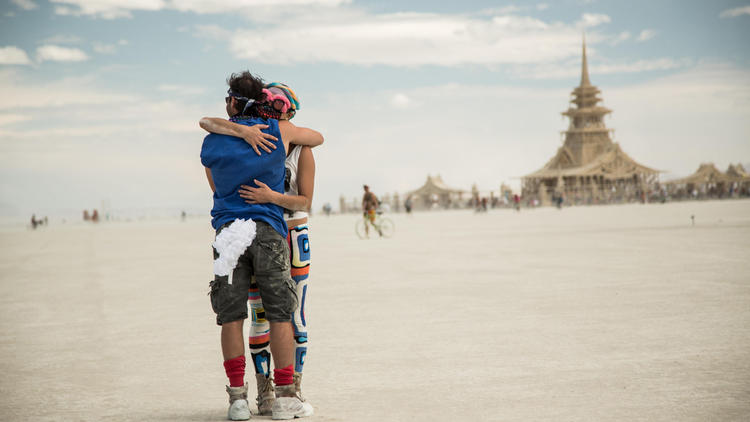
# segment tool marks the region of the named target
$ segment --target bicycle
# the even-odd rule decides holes
[[[391,219],[382,216],[382,212],[377,212],[374,222],[371,222],[366,214],[363,215],[362,219],[358,220],[355,225],[355,233],[362,239],[369,238],[369,235],[365,228],[368,223],[374,231],[374,233],[377,233],[380,237],[389,238],[395,233],[395,225]]]

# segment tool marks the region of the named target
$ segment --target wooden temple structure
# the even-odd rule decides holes
[[[529,200],[538,199],[542,204],[549,203],[552,198],[563,196],[571,203],[584,203],[638,200],[649,190],[656,186],[660,172],[637,162],[623,151],[619,145],[612,141],[611,134],[613,130],[607,128],[602,119],[612,111],[598,104],[603,100],[599,95],[601,91],[590,82],[584,40],[582,55],[582,68],[580,84],[572,91],[571,106],[561,114],[569,118],[569,127],[564,133],[564,142],[557,152],[541,169],[522,177],[522,196]]]

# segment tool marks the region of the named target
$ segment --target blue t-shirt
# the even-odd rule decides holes
[[[252,180],[256,179],[266,184],[273,190],[283,194],[284,190],[285,164],[285,152],[283,147],[274,149],[271,153],[262,152],[260,156],[242,138],[216,134],[209,134],[204,139],[200,155],[202,164],[210,169],[216,190],[213,196],[212,225],[217,230],[223,225],[233,221],[237,218],[266,222],[283,236],[287,237],[287,228],[283,215],[283,209],[275,204],[249,204],[237,193],[241,185],[256,186]],[[276,136],[280,142],[281,138],[277,120],[258,118],[233,119],[236,123],[252,126],[258,124],[265,124],[270,126],[262,132]]]

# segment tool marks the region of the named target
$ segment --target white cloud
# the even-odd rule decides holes
[[[549,4],[543,3],[541,3],[536,5],[536,9],[540,11],[546,10],[549,8]]]
[[[648,92],[649,101],[654,109],[669,104],[669,108],[678,112],[699,113],[703,111],[711,113],[727,113],[750,114],[750,72],[727,64],[717,63],[701,63],[682,72],[638,84],[636,90],[632,87],[612,89],[619,97],[627,98],[635,104],[638,97],[642,98]],[[750,120],[744,124],[750,128]]]
[[[157,11],[163,9],[168,5],[164,0],[129,0],[125,1],[119,0],[50,0],[54,3],[65,5],[56,7],[55,12],[61,15],[73,15],[78,16],[82,15],[95,16],[107,19],[123,18],[132,16],[131,11]]]
[[[10,110],[15,111],[27,109],[34,110],[41,108],[67,108],[73,106],[80,106],[89,105],[98,108],[102,105],[134,102],[138,98],[129,94],[111,93],[104,93],[92,87],[93,79],[88,77],[66,78],[52,82],[32,83],[19,72],[6,71],[0,71],[0,92],[4,92],[0,99],[0,110]]]
[[[15,123],[31,120],[32,116],[17,114],[8,114],[0,113],[0,126],[9,125]]]
[[[580,55],[580,32],[577,26],[554,22],[550,23],[530,17],[505,15],[482,18],[459,15],[446,15],[422,13],[403,13],[376,15],[352,12],[344,19],[322,15],[282,20],[275,26],[258,29],[242,29],[231,33],[220,27],[198,27],[199,36],[221,39],[229,43],[230,50],[237,58],[272,64],[284,64],[312,62],[333,62],[362,65],[381,64],[400,67],[427,65],[453,66],[467,64],[490,65],[494,64],[550,62]],[[609,19],[598,15],[582,19],[592,24]]]
[[[616,45],[621,43],[631,38],[631,33],[628,31],[623,31],[615,37],[610,41],[610,45]]]
[[[624,73],[635,73],[647,71],[662,70],[669,70],[686,67],[690,64],[690,60],[676,60],[669,58],[659,58],[661,59],[642,60],[638,60],[634,62],[603,64],[590,67],[591,71],[603,74]]]
[[[54,8],[55,14],[64,16],[68,16],[75,15],[75,14],[71,8],[63,6],[57,6]]]
[[[581,20],[580,19],[579,25],[583,27],[593,27],[601,25],[607,23],[611,22],[611,18],[607,15],[603,14],[594,14],[584,13]]]
[[[0,65],[23,65],[32,64],[26,52],[18,47],[12,46],[7,46],[5,47],[0,47]]]
[[[166,84],[160,85],[157,89],[162,92],[172,93],[179,95],[201,95],[206,93],[206,89],[202,87],[185,85],[177,85]]]
[[[514,5],[509,5],[507,6],[483,9],[478,14],[485,15],[500,15],[511,14],[522,11],[524,8]]]
[[[20,8],[24,10],[32,10],[38,8],[38,5],[33,2],[35,1],[29,0],[11,0],[11,2]]]
[[[321,6],[328,7],[351,3],[351,0],[216,0],[209,2],[198,0],[172,0],[169,7],[185,12],[193,12],[202,14],[244,11],[254,7],[282,7],[289,6],[293,7],[304,6]]]
[[[667,58],[631,61],[608,62],[592,64],[591,58],[589,58],[589,70],[591,75],[634,73],[663,70],[672,70],[689,67],[693,63],[686,59],[678,60]],[[543,64],[527,66],[517,66],[509,71],[517,77],[529,79],[556,79],[573,78],[580,75],[580,61],[568,61],[567,63]]]
[[[412,104],[412,100],[406,95],[402,93],[397,93],[391,97],[390,103],[393,107],[401,109],[406,109]]]
[[[84,40],[77,36],[60,34],[58,35],[52,36],[42,40],[40,43],[45,44],[76,44],[80,43]]]
[[[98,53],[103,54],[114,54],[116,50],[116,46],[113,44],[106,44],[98,42],[94,42],[92,46],[93,50]]]
[[[120,47],[128,45],[130,43],[126,40],[122,39],[114,43],[103,43],[98,41],[92,42],[92,48],[96,53],[103,54],[113,54],[117,52]]]
[[[192,32],[196,36],[213,40],[221,40],[228,39],[232,37],[232,32],[225,28],[215,25],[196,25],[194,29],[187,27],[178,28],[178,32],[184,32],[188,33]]]
[[[62,47],[55,45],[44,45],[37,48],[37,60],[41,62],[45,61],[74,62],[85,61],[89,59],[86,53],[79,49],[73,48]]]
[[[744,6],[722,11],[719,16],[722,18],[728,18],[737,17],[743,15],[750,15],[750,6]]]
[[[646,41],[653,38],[657,33],[655,30],[650,29],[646,29],[641,31],[637,39],[640,42]]]
[[[213,1],[197,0],[62,0],[50,0],[54,3],[64,5],[56,7],[55,13],[62,15],[91,16],[107,19],[128,18],[132,17],[132,12],[141,11],[178,10],[184,12],[191,12],[201,14],[208,14],[232,12],[246,12],[252,8],[293,6],[335,6],[351,2],[351,0],[217,0]]]

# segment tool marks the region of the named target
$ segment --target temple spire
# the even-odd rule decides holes
[[[581,80],[580,85],[582,87],[591,85],[589,76],[586,53],[585,34],[583,38],[582,70]]]

